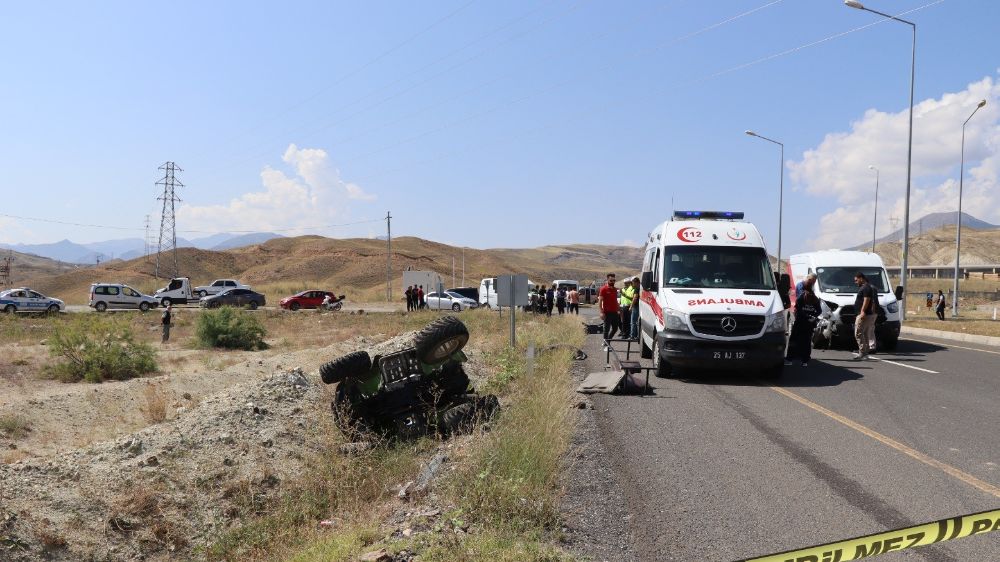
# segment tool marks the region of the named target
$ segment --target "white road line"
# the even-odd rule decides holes
[[[952,348],[956,348],[960,349],[971,350],[1000,355],[1000,351],[987,350],[983,349],[967,347],[963,346],[955,345],[938,341],[934,341],[922,340],[910,338],[905,338],[906,341],[912,341],[942,346]]]
[[[875,357],[869,356],[869,360],[870,359],[887,363],[928,373],[933,374],[940,374],[936,371],[935,371],[902,363],[879,358]]]

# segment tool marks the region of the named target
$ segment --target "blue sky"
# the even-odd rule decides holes
[[[586,1],[502,2],[459,0],[434,2],[323,2],[21,3],[8,6],[0,26],[0,123],[0,163],[6,214],[137,229],[120,231],[0,217],[0,242],[92,241],[141,235],[145,214],[158,221],[158,166],[170,159],[182,166],[178,234],[190,238],[220,231],[267,230],[341,237],[385,234],[379,219],[392,210],[393,233],[476,247],[519,247],[558,243],[619,243],[638,240],[676,208],[742,210],[758,225],[773,249],[777,241],[778,147],[742,134],[748,128],[786,143],[784,253],[862,243],[871,236],[873,178],[867,164],[881,167],[879,234],[890,232],[889,215],[902,216],[910,38],[908,26],[885,22],[760,63],[740,66],[880,20],[871,14],[844,7],[840,0],[609,2]],[[918,27],[915,143],[914,215],[955,209],[960,125],[981,97],[990,101],[969,125],[964,209],[983,219],[1000,223],[1000,116],[998,3],[946,0],[907,15]],[[933,0],[879,0],[868,5],[891,14],[919,8]]]

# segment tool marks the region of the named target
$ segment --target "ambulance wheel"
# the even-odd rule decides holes
[[[639,339],[641,343],[641,348],[640,357],[644,359],[651,359],[653,356],[653,350],[646,345],[644,339],[640,333]]]
[[[673,371],[672,367],[669,363],[662,360],[659,340],[654,340],[654,345],[652,351],[652,356],[655,376],[659,378],[673,378]]]
[[[762,372],[762,377],[766,379],[774,381],[782,378],[784,366],[783,363],[770,368],[766,369]]]

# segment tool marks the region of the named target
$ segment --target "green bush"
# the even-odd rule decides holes
[[[58,362],[51,367],[52,375],[65,382],[84,381],[98,383],[108,380],[126,380],[157,370],[156,353],[153,347],[146,343],[136,341],[130,326],[124,322],[113,318],[94,315],[81,315],[79,319],[58,326],[48,341],[50,353]]]
[[[266,330],[256,315],[243,310],[230,307],[224,307],[203,311],[198,317],[196,324],[195,339],[201,347],[213,347],[248,350],[263,349],[267,347],[263,340]]]

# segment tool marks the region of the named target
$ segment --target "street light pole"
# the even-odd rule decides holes
[[[844,4],[849,7],[870,12],[911,26],[912,31],[911,64],[909,99],[909,119],[906,190],[905,194],[903,236],[901,264],[901,285],[905,296],[908,276],[909,224],[911,189],[912,161],[913,106],[915,73],[916,25],[912,22],[865,7],[862,3],[856,0],[844,0]],[[905,320],[906,306],[901,306],[900,311],[900,321]]]
[[[878,168],[873,165],[869,165],[868,169],[876,171],[875,201],[873,221],[873,230],[872,253],[875,253],[876,238],[877,222],[877,208],[879,184],[879,177],[880,173]]]
[[[958,316],[958,298],[960,267],[961,223],[962,225],[962,203],[964,176],[964,146],[966,125],[971,119],[977,111],[986,105],[986,101],[984,98],[977,106],[963,124],[962,129],[961,152],[960,177],[960,184],[958,204],[958,212],[956,224],[956,252],[954,278],[954,287],[952,299],[953,310],[952,314],[953,318]]]
[[[780,147],[779,176],[779,211],[777,257],[777,270],[780,275],[781,269],[782,243],[783,207],[783,177],[784,159],[783,155],[784,147],[783,143],[758,134],[748,129],[745,134],[776,144]]]

